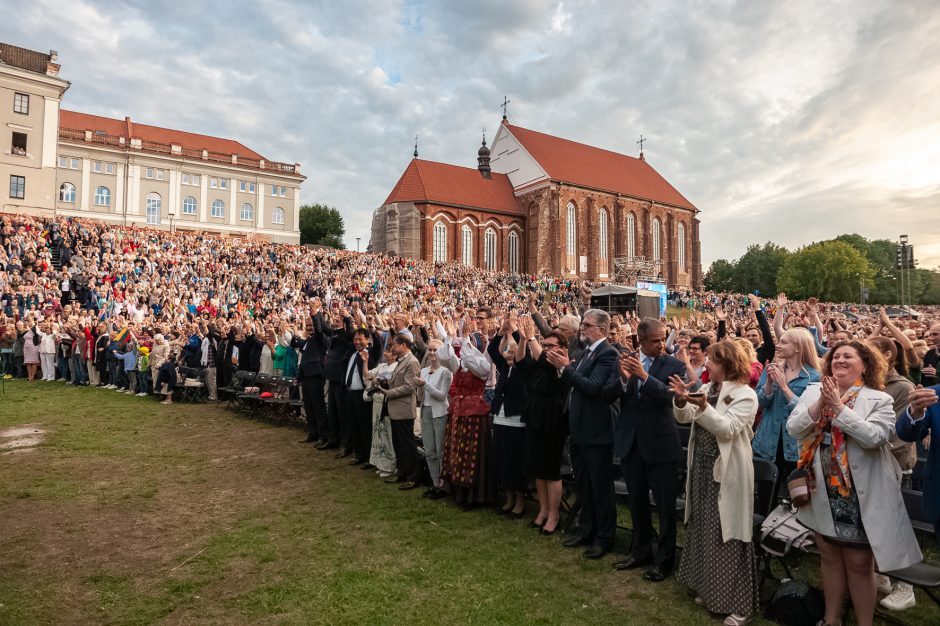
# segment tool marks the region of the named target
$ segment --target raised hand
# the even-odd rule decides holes
[[[927,408],[937,403],[938,399],[937,393],[934,389],[924,388],[920,385],[910,391],[908,396],[908,400],[911,406],[911,410],[912,416],[916,419],[923,417]]]

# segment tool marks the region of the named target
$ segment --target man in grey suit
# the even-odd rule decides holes
[[[411,351],[409,338],[402,334],[395,334],[392,339],[390,346],[397,359],[398,364],[390,376],[387,389],[380,388],[376,391],[385,395],[382,414],[390,419],[393,443],[397,465],[397,476],[387,477],[386,482],[396,482],[403,483],[398,489],[403,491],[414,489],[420,485],[420,467],[416,441],[414,433],[414,423],[416,412],[416,393],[420,371],[420,364]]]
[[[567,547],[587,546],[583,558],[599,559],[609,552],[613,544],[616,525],[616,513],[612,448],[614,425],[618,410],[616,398],[605,399],[603,390],[618,380],[618,352],[606,342],[611,318],[605,311],[590,308],[584,314],[580,332],[586,346],[580,358],[570,362],[565,351],[551,351],[545,357],[557,369],[561,379],[571,387],[567,403],[569,420],[571,457],[578,488],[578,502],[583,504],[576,534],[562,543]]]

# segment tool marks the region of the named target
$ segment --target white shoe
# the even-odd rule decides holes
[[[139,397],[144,397],[148,395],[148,394],[143,392],[141,393],[136,394],[138,398]]]
[[[912,586],[901,582],[894,583],[893,591],[887,596],[880,601],[880,605],[888,610],[899,611],[914,607],[916,602]]]
[[[892,584],[888,576],[879,573],[875,575],[875,580],[878,594],[888,595],[892,593],[893,589]]]

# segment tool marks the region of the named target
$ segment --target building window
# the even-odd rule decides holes
[[[661,223],[658,218],[654,218],[652,222],[652,237],[653,259],[655,261],[661,261]]]
[[[61,168],[68,168],[68,158],[63,156],[59,156],[58,159],[58,167]]]
[[[253,221],[253,206],[249,203],[244,203],[241,208],[240,219],[243,221]]]
[[[61,185],[59,189],[59,200],[62,202],[71,203],[75,203],[75,187],[73,184],[66,182]]]
[[[105,168],[107,174],[114,174],[114,164],[112,163],[107,163]]]
[[[608,213],[606,209],[601,209],[599,216],[599,229],[598,252],[598,273],[604,275],[608,274]]]
[[[627,256],[628,258],[636,256],[636,249],[635,245],[636,239],[636,221],[634,213],[629,213],[627,217]]]
[[[11,154],[21,156],[27,156],[27,133],[12,132],[11,150]]]
[[[224,214],[225,206],[223,200],[216,200],[212,203],[211,212],[211,216],[214,218],[224,218]]]
[[[279,195],[282,197],[286,197],[287,195],[287,189],[285,186],[281,186]]]
[[[578,269],[577,246],[577,221],[576,208],[573,203],[569,202],[567,206],[566,229],[566,249],[567,265],[566,270],[570,273],[576,273]]]
[[[29,95],[21,93],[14,93],[14,104],[13,111],[16,113],[27,115],[29,114]]]
[[[228,179],[220,178],[219,181],[219,188],[222,189],[227,189],[227,187]]]
[[[150,168],[146,168],[145,177],[149,179],[164,180],[165,178],[165,171],[161,169]]]
[[[445,263],[447,259],[446,241],[447,237],[447,226],[441,221],[435,223],[433,230],[433,248],[432,255],[434,263]]]
[[[254,193],[256,189],[254,182],[240,181],[239,184],[239,190],[242,192]]]
[[[95,197],[94,201],[96,206],[110,207],[110,201],[111,193],[108,187],[103,186],[99,186],[96,190]]]
[[[190,175],[188,174],[182,174],[182,184],[188,185],[192,184],[190,182]]]
[[[197,206],[196,199],[192,196],[188,196],[184,199],[182,213],[188,215],[195,215]]]
[[[155,177],[155,172],[154,168],[146,168],[145,174],[145,178],[152,179]]]
[[[472,252],[473,236],[471,228],[465,224],[461,230],[461,247],[462,261],[465,266],[473,266],[473,256]]]
[[[10,187],[9,194],[10,198],[21,199],[25,199],[25,176],[11,175],[10,178]]]
[[[684,223],[680,223],[678,226],[677,236],[678,258],[678,266],[681,271],[686,271],[686,249],[685,242],[686,236]]]
[[[209,180],[209,187],[213,189],[217,188],[218,186],[218,179],[213,177],[212,176]]]
[[[283,225],[284,223],[285,212],[283,208],[277,206],[272,213],[272,223],[275,224]]]
[[[154,192],[150,192],[146,198],[146,224],[159,225],[161,218],[161,196]]]
[[[93,162],[93,171],[97,173],[101,173],[102,171],[102,163],[97,161]]]
[[[512,273],[518,273],[519,269],[519,238],[516,232],[510,232],[508,236],[508,255],[509,271]]]
[[[497,260],[496,249],[497,251],[497,237],[496,233],[493,229],[489,228],[485,231],[484,238],[484,262],[486,270],[496,270]]]
[[[71,158],[70,161],[70,169],[77,170],[79,169],[79,159],[75,158]]]

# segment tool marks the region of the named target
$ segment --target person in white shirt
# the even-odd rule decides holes
[[[421,431],[427,464],[433,485],[422,495],[432,499],[443,497],[447,493],[442,489],[441,466],[449,405],[448,396],[453,376],[450,370],[442,365],[440,352],[444,345],[440,339],[432,339],[428,344],[426,359],[428,365],[421,370],[418,383],[420,390],[422,403],[421,410]]]

